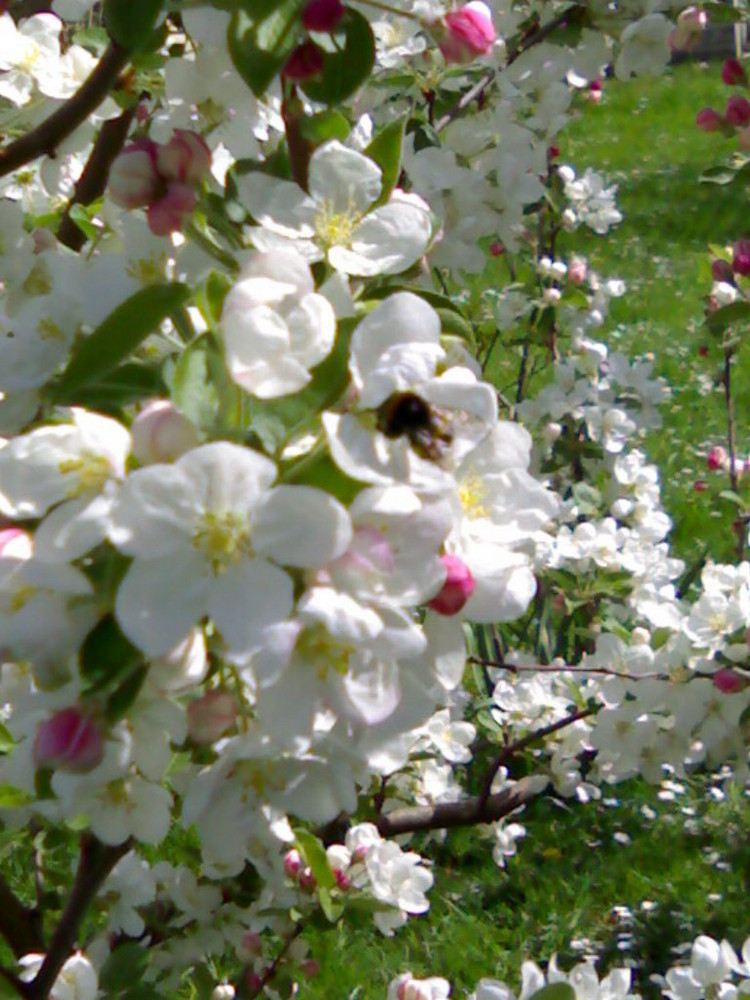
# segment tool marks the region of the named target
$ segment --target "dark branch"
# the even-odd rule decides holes
[[[131,846],[129,841],[117,846],[105,846],[89,833],[82,837],[78,871],[68,901],[51,940],[43,963],[35,978],[23,990],[24,1000],[45,1000],[63,965],[73,950],[81,923],[100,887],[118,860],[129,851]]]
[[[442,803],[432,806],[405,807],[377,817],[375,823],[382,837],[390,837],[405,833],[461,827],[494,822],[513,812],[539,794],[539,783],[536,777],[525,777],[500,793],[487,797],[483,802],[481,796],[471,797],[454,802]]]
[[[108,95],[129,59],[129,53],[112,41],[97,66],[72,97],[48,118],[28,133],[0,150],[0,177],[8,174],[43,155],[53,156],[57,146],[80,126]]]
[[[135,105],[116,118],[108,121],[103,124],[85,167],[75,187],[74,193],[63,216],[57,235],[59,242],[78,252],[86,241],[86,236],[71,218],[70,213],[75,204],[89,205],[103,194],[106,188],[111,165],[122,149],[135,114]]]

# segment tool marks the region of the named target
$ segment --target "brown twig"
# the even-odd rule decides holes
[[[539,783],[534,777],[524,777],[500,793],[487,797],[483,802],[481,796],[470,797],[454,802],[439,803],[433,806],[405,807],[377,817],[375,823],[382,837],[390,837],[405,833],[453,828],[494,822],[513,812],[539,794]]]
[[[8,174],[43,155],[54,156],[56,149],[65,138],[75,131],[104,100],[110,92],[129,59],[129,52],[112,41],[98,64],[74,95],[70,98],[56,111],[32,130],[0,150],[0,178]]]
[[[127,138],[129,129],[135,115],[136,107],[133,105],[116,118],[109,120],[102,125],[85,167],[76,184],[74,192],[67,206],[57,233],[58,240],[76,252],[82,248],[86,241],[86,235],[71,218],[71,209],[78,204],[86,206],[92,203],[104,193],[112,164],[120,152]]]
[[[23,987],[22,994],[25,1000],[45,1000],[63,965],[73,949],[81,923],[102,883],[120,858],[129,851],[131,846],[129,841],[117,846],[106,846],[90,834],[82,836],[77,874],[66,906],[53,934],[42,965],[34,979]]]
[[[515,664],[492,660],[487,660],[472,656],[467,658],[467,662],[489,667],[504,669],[515,674],[523,672],[564,673],[611,676],[628,681],[655,680],[669,680],[670,676],[666,673],[654,672],[648,672],[640,674],[633,674],[606,667],[593,667],[547,664]]]
[[[263,993],[265,986],[271,982],[292,944],[299,936],[302,932],[304,926],[300,923],[296,923],[293,930],[285,940],[280,950],[271,963],[265,970],[255,988],[250,994],[251,1000],[259,996]]]

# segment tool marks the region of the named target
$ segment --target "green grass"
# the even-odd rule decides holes
[[[526,957],[543,961],[557,951],[565,968],[583,954],[572,942],[599,956],[599,972],[625,961],[633,965],[639,991],[652,998],[660,995],[648,977],[675,962],[672,949],[703,931],[739,944],[750,932],[747,903],[750,886],[750,801],[738,795],[717,803],[707,796],[705,779],[694,778],[675,803],[661,803],[643,782],[613,790],[620,801],[580,805],[549,799],[538,800],[522,817],[529,834],[504,872],[491,862],[491,844],[477,831],[454,833],[442,844],[413,843],[435,860],[437,880],[428,917],[413,920],[391,940],[347,925],[309,938],[322,969],[318,979],[301,985],[304,1000],[382,1000],[389,981],[401,971],[447,976],[454,984],[454,996],[462,998],[481,976],[497,975],[516,989],[519,965]],[[693,125],[696,111],[707,104],[722,107],[727,95],[716,64],[705,68],[685,63],[657,81],[606,82],[601,106],[583,105],[581,117],[562,138],[562,159],[581,172],[590,164],[619,185],[618,201],[625,221],[605,238],[581,233],[562,239],[561,254],[584,250],[601,277],[622,277],[630,287],[627,296],[614,302],[602,335],[614,350],[654,357],[656,371],[669,381],[674,395],[664,408],[664,429],[650,436],[646,449],[661,468],[665,504],[674,521],[673,547],[682,557],[695,558],[703,545],[714,559],[732,559],[735,543],[729,506],[718,497],[728,480],[705,471],[707,447],[726,440],[720,349],[703,328],[704,298],[711,285],[707,244],[729,242],[750,232],[746,195],[739,190],[698,184],[700,173],[729,155],[730,147],[719,137],[702,133]],[[750,351],[741,350],[733,372],[739,455],[748,452]],[[518,355],[502,345],[499,371],[511,372]],[[699,478],[710,480],[709,492],[696,493],[692,485]],[[618,905],[630,908],[630,924],[615,916]],[[487,272],[499,276],[505,266],[499,260]],[[654,807],[658,818],[646,819],[642,806]],[[614,837],[624,833],[630,840],[624,844]]]

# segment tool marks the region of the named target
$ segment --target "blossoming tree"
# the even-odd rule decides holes
[[[666,541],[671,521],[660,505],[658,473],[639,445],[667,391],[647,363],[611,353],[593,334],[624,285],[560,249],[566,231],[583,225],[601,236],[620,221],[614,191],[598,174],[561,164],[555,142],[578,88],[594,94],[607,64],[622,78],[659,71],[700,32],[706,12],[581,1],[445,8],[435,1],[273,0],[54,0],[52,11],[18,0],[0,15],[0,214],[0,653],[0,817],[22,857],[36,857],[27,885],[0,885],[3,986],[10,997],[169,997],[187,980],[197,997],[282,995],[305,957],[305,926],[366,913],[385,935],[427,910],[432,873],[404,835],[480,824],[492,830],[495,861],[503,866],[525,829],[510,816],[546,790],[586,800],[604,783],[730,759],[744,779],[750,564],[726,565],[708,565],[691,593]],[[703,938],[688,972],[667,973],[668,996],[698,997],[684,986],[748,977],[748,956]],[[720,332],[748,318],[747,249],[743,241],[717,266],[713,324]],[[527,965],[521,999],[552,989],[551,1000],[592,989],[626,998],[630,979],[616,970],[602,985],[588,966],[564,975],[551,963],[547,976]],[[513,336],[521,346],[515,400],[483,378],[489,361]],[[470,307],[461,284],[503,252],[510,278]],[[698,123],[747,141],[748,103],[735,95],[724,114],[703,112]],[[390,988],[396,1000],[448,996],[445,980],[416,981],[406,972]],[[531,356],[545,358],[555,375],[534,398],[526,391]],[[505,985],[483,980],[476,1000],[513,996]],[[725,67],[727,84],[747,86],[743,65]]]

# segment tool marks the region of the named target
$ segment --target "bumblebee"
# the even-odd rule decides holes
[[[445,455],[453,440],[453,436],[448,415],[443,411],[430,405],[414,392],[402,392],[391,395],[380,407],[377,412],[377,428],[387,437],[393,439],[406,437],[414,450],[421,458],[438,463]]]

